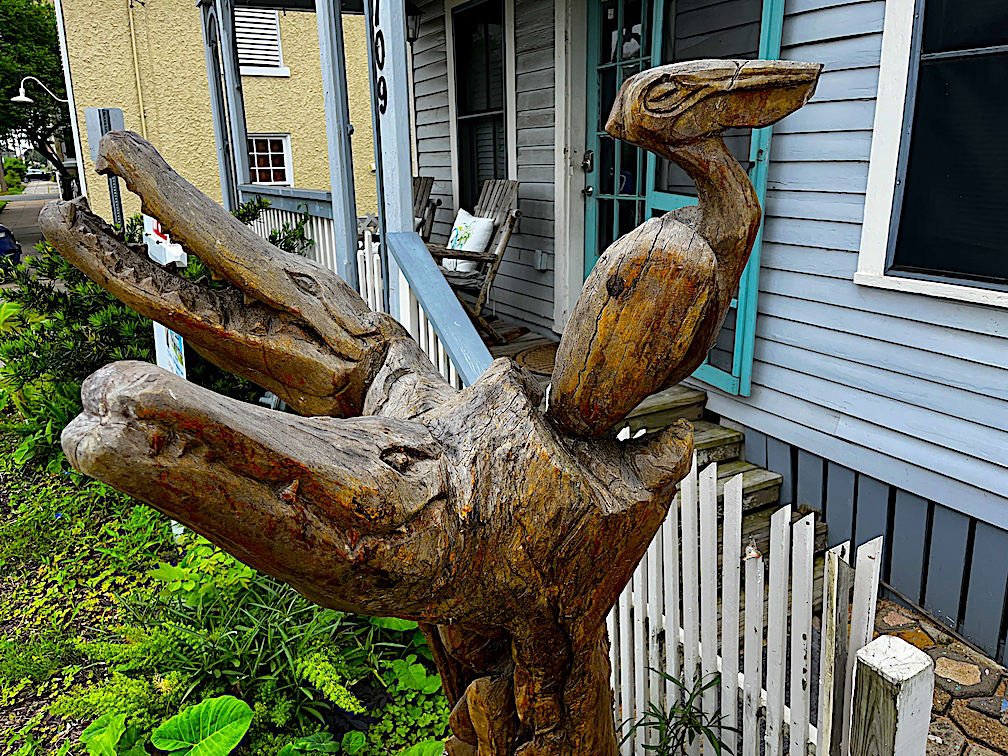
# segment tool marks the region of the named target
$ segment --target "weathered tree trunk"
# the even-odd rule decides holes
[[[84,412],[63,431],[63,446],[74,467],[145,501],[325,607],[419,620],[438,664],[452,710],[449,754],[559,756],[616,754],[605,618],[661,523],[692,453],[692,430],[685,421],[639,440],[619,442],[607,432],[648,393],[670,381],[710,347],[748,254],[760,213],[750,186],[717,137],[725,127],[769,124],[809,98],[819,69],[814,65],[707,62],[646,71],[624,84],[609,129],[651,148],[660,139],[701,181],[701,208],[645,225],[609,249],[588,283],[561,344],[549,410],[544,416],[538,386],[510,360],[497,360],[475,384],[459,393],[447,385],[398,322],[373,311],[338,277],[308,260],[277,251],[174,173],[148,143],[131,133],[112,132],[101,139],[99,169],[118,174],[180,243],[233,286],[220,292],[151,263],[142,249],[127,246],[81,201],[48,204],[40,218],[46,237],[77,267],[139,312],[172,326],[207,358],[271,390],[309,418],[278,413],[218,396],[146,363],[120,362],[97,370],[83,385]],[[677,110],[661,111],[669,90],[679,94]]]

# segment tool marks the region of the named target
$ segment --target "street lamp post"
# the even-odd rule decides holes
[[[27,95],[25,89],[25,82],[31,80],[37,83],[47,93],[56,100],[62,103],[69,104],[68,99],[60,98],[45,86],[42,81],[35,77],[30,75],[24,77],[21,82],[19,90],[19,94],[11,98],[11,102],[27,104],[33,104],[34,100]]]

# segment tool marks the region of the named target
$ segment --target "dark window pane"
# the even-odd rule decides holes
[[[1008,53],[921,62],[904,193],[893,263],[893,269],[999,281],[1008,280],[1008,257],[1005,253],[1005,240],[1008,236],[1008,181],[1008,146],[1003,133],[1008,117],[1008,97],[1003,96],[1008,66]]]
[[[282,152],[280,153],[271,155],[271,163],[273,167],[284,167],[284,156]]]
[[[482,117],[467,119],[459,123],[459,154],[460,200],[462,207],[472,211],[479,196],[483,182],[487,180],[506,177],[506,154],[503,115],[491,115]]]
[[[636,201],[619,200],[618,203],[619,211],[618,228],[617,233],[621,236],[636,228],[638,224],[637,220]]]
[[[598,189],[601,194],[606,194],[610,195],[614,193],[615,161],[615,157],[614,140],[607,136],[599,137],[598,173],[599,179],[599,185]]]
[[[616,0],[604,0],[601,7],[601,33],[599,63],[604,64],[614,62],[616,58],[616,51],[619,37],[618,28],[618,6]]]
[[[258,155],[256,158],[256,165],[259,167],[270,167],[270,162],[269,155]]]
[[[264,139],[255,139],[255,152],[269,152],[268,144],[268,140]]]
[[[922,48],[924,53],[958,50],[1008,44],[1008,2],[1004,0],[927,0],[925,7],[924,30]]]
[[[674,0],[664,0],[664,26],[662,57],[664,64],[704,58],[744,58],[749,59],[758,57],[762,8],[762,0],[733,0],[731,14],[726,13],[720,0],[704,0],[686,5],[684,10],[680,10],[680,4]]]
[[[617,92],[617,70],[614,68],[608,68],[599,72],[599,87],[600,91],[599,100],[599,121],[598,130],[603,131],[608,120]]]
[[[282,141],[278,139],[272,139],[269,143],[269,148],[271,152],[282,153],[283,149]]]
[[[614,208],[615,202],[612,200],[601,199],[597,201],[597,212],[598,240],[597,253],[600,258],[606,249],[616,238],[614,223]]]
[[[644,193],[644,188],[639,185],[638,162],[641,154],[641,150],[627,142],[620,141],[621,154],[620,165],[620,178],[619,193],[634,195]]]
[[[453,26],[456,73],[456,102],[458,114],[462,116],[470,114],[502,109],[504,100],[503,6],[499,0],[488,0],[473,6],[468,6],[453,12]]]
[[[286,174],[284,170],[272,170],[272,180],[275,182],[286,182]]]
[[[625,60],[638,59],[642,54],[642,45],[641,22],[642,0],[625,0],[623,8],[621,59]]]
[[[737,318],[737,309],[733,307],[728,310],[727,315],[719,332],[715,343],[708,355],[708,360],[711,365],[723,371],[731,373],[733,366],[735,335],[735,329]]]

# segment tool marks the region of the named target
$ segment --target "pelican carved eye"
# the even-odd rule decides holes
[[[433,459],[438,455],[419,448],[403,446],[385,449],[381,452],[380,457],[381,461],[398,472],[403,473],[407,472],[416,463]]]
[[[682,85],[681,79],[674,75],[666,74],[658,78],[647,87],[643,94],[643,101],[645,109],[650,112],[661,114],[669,113],[678,109],[688,94],[688,89]]]

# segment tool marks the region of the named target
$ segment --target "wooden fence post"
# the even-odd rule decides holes
[[[851,730],[850,756],[921,756],[925,755],[930,721],[934,681],[933,664],[929,656],[895,636],[881,636],[857,652]]]

